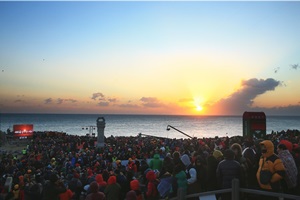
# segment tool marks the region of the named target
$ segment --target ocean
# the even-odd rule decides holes
[[[1,131],[12,130],[14,124],[34,124],[34,131],[56,131],[65,132],[71,135],[83,135],[97,133],[96,123],[97,117],[104,117],[106,123],[104,133],[106,137],[112,136],[136,136],[140,133],[150,135],[172,138],[187,138],[185,135],[172,128],[167,132],[167,126],[169,125],[191,136],[200,138],[204,137],[227,136],[231,137],[232,136],[242,135],[243,126],[242,121],[242,116],[188,116],[154,115],[128,115],[74,114],[0,114],[0,127]],[[267,116],[266,122],[267,124],[267,135],[273,131],[291,130],[295,129],[300,130],[300,116]]]

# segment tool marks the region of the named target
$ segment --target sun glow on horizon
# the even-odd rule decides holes
[[[203,111],[203,105],[202,107],[204,100],[202,97],[197,97],[195,98],[194,99],[194,105],[196,109],[197,112],[199,112]]]
[[[197,105],[196,108],[197,111],[202,111],[203,109],[204,108],[200,105]]]

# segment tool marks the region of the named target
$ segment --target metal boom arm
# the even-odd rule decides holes
[[[194,138],[189,135],[181,131],[170,125],[167,126],[167,131],[171,130],[169,129],[171,128],[177,131],[190,138]]]

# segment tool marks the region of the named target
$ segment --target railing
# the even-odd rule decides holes
[[[240,200],[240,192],[245,193],[268,196],[276,197],[280,199],[288,198],[289,199],[300,200],[300,196],[292,195],[283,193],[269,192],[260,190],[241,188],[239,186],[239,181],[238,179],[234,179],[232,182],[232,188],[226,189],[217,190],[213,191],[204,192],[192,194],[186,196],[186,199],[194,197],[201,197],[213,195],[217,194],[230,193],[230,191],[232,195],[231,199],[234,200]],[[168,200],[180,200],[176,197],[172,198]]]

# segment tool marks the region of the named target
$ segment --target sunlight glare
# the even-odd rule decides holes
[[[196,108],[197,111],[202,111],[203,109],[203,107],[199,105],[197,105]]]
[[[197,97],[195,98],[194,99],[194,104],[197,111],[199,112],[203,110],[203,107],[202,107],[204,99],[202,98],[204,97]]]

